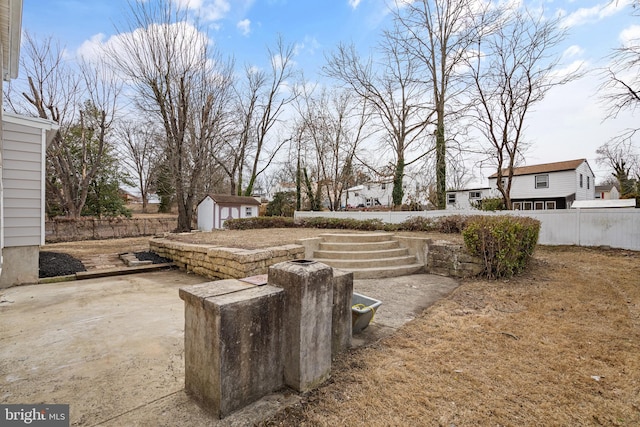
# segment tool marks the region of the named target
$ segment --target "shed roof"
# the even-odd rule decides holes
[[[635,208],[636,203],[635,199],[626,199],[606,200],[597,199],[593,200],[586,200],[574,201],[571,206],[571,208]]]
[[[566,161],[549,163],[534,165],[513,168],[513,176],[536,174],[548,172],[557,172],[577,169],[582,163],[586,162],[585,158]],[[502,169],[503,176],[508,175],[508,169]],[[497,178],[497,172],[488,177],[491,178]]]
[[[599,185],[595,186],[595,191],[598,192],[604,192],[611,191],[614,187],[614,185],[612,184],[607,184],[603,185]]]
[[[212,199],[218,204],[248,205],[254,205],[259,206],[261,203],[253,197],[245,196],[240,196],[224,194],[207,194]]]

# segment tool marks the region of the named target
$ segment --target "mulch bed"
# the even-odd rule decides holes
[[[88,271],[81,261],[74,257],[64,253],[44,251],[40,251],[39,262],[39,278],[45,278],[72,275],[81,272]],[[152,252],[146,251],[144,252],[134,252],[136,258],[141,261],[152,261],[153,264],[159,264],[171,262],[171,260],[160,256]]]
[[[39,278],[45,278],[70,275],[87,270],[81,261],[69,255],[64,253],[40,251],[39,260]]]

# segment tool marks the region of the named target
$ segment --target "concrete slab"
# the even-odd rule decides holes
[[[412,320],[425,309],[454,290],[460,284],[455,280],[447,277],[425,274],[419,274],[394,278],[376,279],[364,279],[354,280],[354,292],[382,301],[382,305],[378,309],[372,323],[364,331],[353,335],[352,345],[356,347],[365,345],[378,340],[393,333],[399,327]]]
[[[297,395],[288,391],[273,394],[220,421],[205,413],[184,391],[184,305],[178,294],[178,287],[207,282],[205,278],[177,271],[161,271],[133,275],[9,288],[0,291],[0,403],[69,403],[71,407],[71,425],[83,426],[158,425],[220,426],[235,425],[252,425],[300,399]],[[357,280],[354,284],[355,291],[384,301],[372,325],[353,339],[362,345],[387,335],[458,285],[453,280],[436,276],[420,275],[382,280]]]

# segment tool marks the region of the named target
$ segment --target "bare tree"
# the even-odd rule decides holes
[[[151,115],[161,122],[164,133],[165,152],[178,205],[178,231],[190,230],[196,200],[202,191],[202,178],[212,140],[218,131],[217,118],[226,107],[231,79],[231,65],[211,51],[211,45],[207,36],[198,25],[188,16],[187,11],[169,0],[160,0],[153,2],[137,2],[131,6],[126,27],[118,30],[117,43],[108,46],[109,57],[131,84],[136,93],[136,104],[145,113]]]
[[[552,53],[554,48],[563,40],[564,32],[560,29],[557,19],[549,19],[540,14],[536,16],[527,10],[516,9],[512,7],[503,10],[500,18],[478,41],[476,48],[467,58],[473,82],[474,97],[471,101],[476,113],[473,122],[485,138],[488,146],[487,153],[497,169],[497,187],[503,198],[506,209],[511,209],[510,193],[514,167],[522,152],[526,117],[533,105],[542,100],[547,92],[555,86],[566,83],[578,76],[576,72],[558,73],[559,58]]]
[[[366,101],[355,97],[347,91],[330,90],[324,89],[317,91],[309,90],[309,84],[303,84],[299,86],[302,92],[299,98],[298,110],[301,116],[303,129],[302,136],[312,150],[315,158],[314,165],[317,172],[317,191],[323,192],[328,202],[330,210],[336,210],[340,208],[343,191],[348,188],[353,179],[353,166],[355,153],[359,146],[369,135],[367,126],[371,116],[366,105]]]
[[[607,143],[598,148],[596,152],[598,155],[597,162],[602,165],[609,167],[612,171],[612,176],[616,179],[620,192],[621,198],[631,198],[640,196],[640,188],[637,187],[640,182],[640,153],[637,152],[629,140],[618,141],[614,140]]]
[[[401,40],[404,48],[424,66],[425,82],[431,91],[436,118],[435,140],[437,208],[444,209],[446,205],[446,180],[447,134],[450,120],[459,112],[455,103],[456,99],[465,89],[462,69],[467,53],[476,39],[478,31],[485,23],[477,18],[484,15],[490,2],[483,3],[472,0],[421,0],[413,2],[397,2],[403,5],[395,10],[396,23],[402,29]]]
[[[262,70],[252,65],[246,65],[243,79],[235,82],[234,89],[235,105],[232,119],[235,124],[235,129],[230,131],[220,140],[217,148],[212,154],[220,166],[224,168],[230,180],[230,193],[251,196],[257,179],[269,166],[287,140],[274,135],[276,128],[287,105],[293,101],[295,95],[287,86],[288,81],[294,74],[293,63],[294,45],[286,45],[281,37],[278,37],[275,49],[267,47],[270,66],[268,71]],[[245,186],[245,176],[248,180]]]
[[[22,98],[26,103],[9,94],[9,104],[14,110],[57,122],[60,127],[47,149],[47,184],[49,193],[55,195],[64,213],[71,217],[79,217],[85,204],[90,185],[101,171],[104,155],[109,149],[109,135],[117,108],[117,102],[121,89],[121,85],[103,61],[90,62],[80,61],[78,69],[74,69],[64,58],[64,50],[51,38],[38,40],[27,32],[24,39],[22,62],[23,73],[27,76]]]
[[[157,126],[150,122],[144,123],[136,121],[124,121],[119,123],[116,129],[116,137],[119,143],[120,155],[121,160],[128,169],[134,178],[142,200],[142,211],[146,213],[147,211],[150,193],[153,187],[156,170],[159,164],[160,154],[160,142],[163,137]]]
[[[427,129],[434,110],[426,100],[426,93],[428,86],[419,81],[420,67],[414,56],[407,53],[399,42],[398,30],[395,28],[385,34],[380,44],[381,57],[375,60],[371,58],[365,62],[360,59],[354,46],[339,45],[336,51],[328,58],[328,62],[324,69],[325,74],[342,82],[357,94],[372,108],[385,132],[384,140],[392,149],[394,157],[393,186],[392,197],[394,206],[401,206],[404,194],[403,181],[406,167],[426,156],[429,152]]]

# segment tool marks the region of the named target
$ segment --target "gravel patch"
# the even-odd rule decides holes
[[[153,264],[159,264],[168,263],[172,262],[172,260],[162,257],[157,254],[153,252],[147,251],[141,252],[135,252],[134,254],[139,261],[152,261]]]

